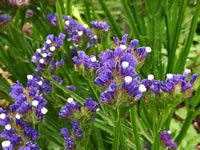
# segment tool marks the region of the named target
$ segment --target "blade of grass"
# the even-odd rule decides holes
[[[182,50],[181,51],[180,55],[175,67],[176,68],[174,72],[177,73],[181,73],[184,69],[184,68],[186,61],[187,58],[190,50],[190,48],[192,45],[193,40],[194,36],[194,35],[196,32],[197,25],[198,21],[198,17],[200,13],[200,0],[198,0],[197,5],[196,12],[195,10],[195,15],[193,16],[192,23],[191,23],[189,35],[185,44]]]
[[[120,29],[116,22],[113,18],[105,3],[105,0],[98,0],[98,1],[102,8],[104,12],[104,13],[108,19],[109,22],[111,26],[118,38],[121,38],[122,36]]]

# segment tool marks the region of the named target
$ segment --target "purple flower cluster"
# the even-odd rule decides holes
[[[167,78],[166,78],[165,82],[163,82],[159,80],[154,80],[154,76],[149,74],[148,79],[146,79],[142,80],[142,84],[146,86],[147,91],[151,91],[157,95],[160,95],[161,90],[162,91],[169,94],[174,91],[174,89],[178,86],[182,87],[181,88],[181,92],[183,93],[187,90],[191,88],[194,82],[198,76],[197,74],[193,74],[193,75],[190,81],[188,83],[187,80],[189,75],[191,71],[189,69],[185,69],[183,75],[179,74],[167,74]]]
[[[104,32],[108,32],[108,31],[110,27],[107,23],[102,21],[98,22],[97,21],[93,21],[89,24],[91,24],[93,28],[103,30]]]
[[[66,145],[66,150],[69,150],[74,148],[75,147],[75,143],[70,136],[68,131],[67,128],[62,128],[61,130],[61,134],[65,137],[64,138]]]
[[[78,58],[77,56],[73,57],[73,62],[79,67],[82,63],[86,69],[87,70],[93,68],[98,76],[97,77],[94,81],[94,83],[101,87],[109,86],[108,87],[102,94],[101,93],[100,99],[102,103],[104,103],[108,104],[112,100],[114,99],[116,94],[117,94],[117,86],[118,88],[120,84],[123,92],[124,90],[129,96],[133,97],[133,100],[139,100],[143,95],[142,93],[146,91],[146,90],[145,86],[141,84],[140,79],[141,78],[137,76],[137,71],[136,73],[135,68],[140,62],[140,61],[144,59],[150,51],[151,51],[149,47],[141,47],[134,51],[136,48],[138,44],[138,40],[132,40],[129,45],[129,46],[126,45],[128,38],[128,34],[125,34],[122,38],[121,42],[120,40],[119,42],[117,38],[114,38],[114,40],[116,47],[114,50],[107,50],[102,52],[99,56],[100,62],[98,63],[95,56],[90,56],[92,57],[87,56],[83,51],[79,51],[78,54]],[[116,82],[119,81],[121,82]]]
[[[1,14],[0,17],[0,25],[4,24],[10,21],[11,18],[12,17],[7,14]]]
[[[169,131],[163,131],[160,135],[160,139],[164,144],[166,147],[171,148],[177,149],[177,145],[173,140],[171,136]]]
[[[55,62],[55,60],[53,58],[54,52],[55,54],[56,49],[60,48],[63,44],[63,41],[65,37],[65,34],[60,33],[59,36],[54,38],[54,35],[52,34],[47,36],[43,46],[42,48],[37,49],[35,53],[32,57],[32,62],[38,63],[37,64],[37,69],[36,67],[35,71],[45,71],[45,67],[51,64],[51,66],[50,71],[53,72],[56,68],[58,66],[64,65],[64,61],[62,60],[59,62]]]
[[[78,48],[78,44],[84,43],[88,40],[87,47],[88,48],[94,43],[97,41],[97,37],[94,35],[92,30],[90,28],[89,30],[87,25],[83,25],[79,24],[76,20],[73,19],[68,16],[63,15],[63,21],[65,24],[65,29],[67,33],[69,36],[68,41],[72,41],[72,42],[76,48],[77,46]],[[56,13],[54,14],[56,15],[49,14],[47,17],[48,22],[50,22],[53,26],[57,26],[58,24],[58,17]]]
[[[74,110],[75,111],[80,111],[80,105],[75,101],[71,98],[68,98],[66,105],[60,109],[59,117],[60,116],[64,118],[67,118],[71,116]]]
[[[31,112],[34,110],[38,120],[42,120],[47,111],[46,107],[47,103],[47,101],[42,97],[41,93],[48,94],[51,90],[51,88],[49,87],[51,83],[49,81],[45,81],[40,77],[36,75],[28,75],[27,78],[28,78],[26,91],[24,90],[22,85],[19,81],[11,86],[11,89],[10,96],[15,99],[15,103],[11,105],[10,104],[10,109],[13,114],[20,115],[21,117],[26,115],[26,113]]]
[[[86,123],[81,121],[88,120],[87,123],[88,123],[91,121],[93,122],[94,116],[91,117],[90,114],[97,114],[95,113],[99,110],[98,103],[92,100],[92,98],[87,98],[84,103],[84,107],[80,108],[80,105],[71,98],[68,98],[67,103],[65,106],[60,109],[59,117],[60,116],[66,119],[66,117],[72,120],[72,126],[74,134],[71,138],[70,136],[67,128],[63,128],[61,129],[61,133],[64,137],[65,142],[66,144],[67,150],[72,148],[75,147],[75,143],[73,139],[72,141],[72,137],[74,139],[83,137],[83,132],[81,129],[81,127],[84,126],[82,127],[87,127],[88,129],[88,124],[87,125]],[[78,123],[78,122],[83,125],[80,127]],[[74,113],[76,115],[73,115],[73,111]],[[83,116],[84,118],[84,119],[82,118]],[[88,115],[88,119],[87,117]]]
[[[99,69],[99,66],[98,61],[94,55],[93,57],[93,55],[89,57],[90,56],[86,55],[84,51],[79,51],[77,52],[78,56],[79,57],[75,56],[72,58],[74,63],[79,67],[79,65],[80,67],[82,63],[83,64],[87,71],[93,68],[95,72]]]
[[[0,125],[5,127],[4,128],[3,131],[0,135],[0,137],[6,140],[7,141],[3,141],[2,144],[3,150],[12,150],[12,149],[17,147],[25,141],[30,140],[37,140],[40,135],[35,129],[30,127],[30,124],[29,124],[22,119],[19,118],[21,118],[19,114],[15,114],[17,115],[15,117],[7,113],[7,111],[6,111],[1,108],[0,109]],[[20,150],[31,147],[32,148],[38,148],[33,150],[40,150],[40,149],[37,144],[33,143],[30,141],[26,143],[25,147],[20,147]]]

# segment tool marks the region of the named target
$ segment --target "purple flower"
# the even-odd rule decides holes
[[[39,132],[35,130],[35,129],[28,126],[25,126],[23,132],[24,136],[26,136],[30,138],[31,140],[35,140],[38,139],[39,135],[40,136]]]
[[[10,21],[11,18],[12,17],[7,14],[1,14],[0,17],[0,25],[5,24]]]
[[[73,120],[72,123],[73,129],[76,136],[80,138],[81,137],[83,136],[83,133],[78,124],[78,121],[77,120]]]
[[[16,84],[15,82],[11,87],[10,97],[11,96],[13,98],[19,98],[17,97],[23,94],[23,86],[22,85],[18,80]]]
[[[63,83],[63,79],[62,81],[61,77],[53,75],[53,79],[57,82],[62,85]]]
[[[193,74],[193,75],[190,81],[190,84],[193,84],[197,78],[198,76],[198,74]]]
[[[115,81],[112,82],[114,83],[111,83],[107,89],[100,95],[100,99],[101,103],[107,104],[114,99],[115,95],[117,92],[117,82]]]
[[[89,24],[93,25],[91,26],[94,27],[94,28],[103,30],[104,32],[108,32],[108,31],[110,27],[107,23],[102,21],[98,22],[97,21],[93,21]]]
[[[135,55],[141,57],[139,58],[144,59],[148,54],[149,53],[151,52],[151,48],[149,47],[141,47],[139,48],[135,51]]]
[[[65,143],[66,141],[67,149],[65,150],[69,150],[74,148],[75,147],[75,143],[72,139],[71,137],[64,137]]]
[[[114,78],[114,77],[111,71],[107,69],[103,70],[103,71],[94,81],[94,83],[101,87],[106,85],[110,83]]]
[[[84,103],[84,107],[89,108],[87,109],[91,112],[96,112],[99,108],[98,103],[92,100],[94,99],[90,98],[87,98]]]
[[[29,9],[26,11],[26,15],[28,18],[32,18],[34,14],[33,10]]]
[[[68,117],[72,115],[72,111],[76,110],[80,110],[80,106],[75,100],[74,102],[72,98],[69,98],[68,100],[68,104],[67,102],[66,105],[60,109],[60,111],[59,116],[64,117],[62,118]]]
[[[164,141],[165,146],[169,148],[175,148],[176,150],[177,146],[177,145],[173,140],[171,136],[169,131],[163,131],[160,135],[160,139],[163,143]]]
[[[72,91],[76,91],[76,87],[73,85],[69,85],[67,86],[66,87],[66,88]]]
[[[4,141],[3,140],[2,145],[3,150],[12,150],[13,148],[13,147],[10,141]]]
[[[65,137],[69,137],[69,133],[67,128],[62,128],[60,132],[61,132],[61,134]]]
[[[33,141],[28,141],[27,143],[26,141],[25,147],[21,147],[17,150],[41,150],[38,145],[38,144],[31,142]]]
[[[124,34],[122,37],[122,39],[119,43],[119,45],[125,45],[127,41],[128,37],[128,34]]]

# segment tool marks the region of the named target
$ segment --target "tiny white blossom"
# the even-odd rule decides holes
[[[122,63],[122,68],[125,69],[129,67],[129,62],[125,61],[123,62]]]
[[[126,76],[124,79],[126,84],[127,84],[131,83],[132,79],[132,77],[130,76]]]
[[[94,55],[91,59],[90,57],[91,62],[95,62],[96,61],[96,57]]]
[[[82,31],[78,31],[78,35],[81,36],[83,35],[83,32]]]
[[[147,51],[148,53],[152,51],[150,47],[146,47],[145,51],[146,49],[146,53]]]
[[[67,25],[68,26],[70,22],[67,20],[65,21],[65,25]]]
[[[153,80],[154,79],[154,75],[150,74],[148,76],[148,80]]]
[[[6,130],[10,130],[11,129],[11,125],[9,124],[8,123],[5,127]]]
[[[171,79],[173,76],[174,75],[170,73],[166,73],[168,74],[166,75],[168,79]]]
[[[32,105],[35,107],[37,107],[39,103],[37,100],[33,100],[35,101],[32,101]]]
[[[5,113],[1,113],[0,115],[0,119],[5,119],[6,118],[6,114]]]
[[[40,59],[39,61],[42,65],[44,63],[44,59]]]
[[[187,67],[184,71],[184,72],[189,74],[190,72],[191,74],[191,69],[187,69]]]
[[[88,25],[86,24],[84,24],[83,27],[88,28]]]
[[[96,111],[97,112],[101,109],[97,108]]]
[[[125,45],[120,45],[120,47],[123,51],[124,50],[128,47]]]
[[[20,114],[16,113],[18,114],[15,115],[16,119],[20,119],[21,118]]]
[[[41,49],[39,47],[36,51],[39,53],[41,53]]]
[[[2,143],[2,147],[5,148],[5,147],[9,147],[11,143],[10,141],[3,141]]]
[[[47,108],[43,107],[41,110],[42,114],[46,114],[48,112]]]
[[[46,42],[47,44],[51,44],[51,40],[47,40]]]
[[[47,53],[44,53],[43,52],[42,57],[46,58],[44,57],[47,57]]]
[[[55,47],[53,45],[51,48],[50,46],[50,51],[55,51]]]
[[[69,103],[72,103],[73,101],[73,97],[72,99],[71,97],[67,99],[68,104]]]
[[[141,92],[145,92],[146,91],[146,87],[142,84],[140,84],[139,87],[139,91]]]
[[[38,83],[37,81],[38,85],[42,86],[43,82],[43,81],[40,80]]]
[[[27,75],[27,79],[30,80],[34,79],[33,78],[33,75]]]

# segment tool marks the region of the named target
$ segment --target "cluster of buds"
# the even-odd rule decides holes
[[[72,42],[75,48],[76,48],[80,45],[85,45],[85,43],[87,43],[87,48],[91,47],[91,45],[97,41],[97,36],[94,35],[92,30],[88,28],[88,25],[83,25],[79,23],[74,19],[73,19],[68,16],[63,15],[63,21],[65,25],[65,29],[68,35],[69,36],[67,40]],[[58,17],[56,13],[54,14],[56,15],[49,14],[47,17],[48,22],[49,22],[54,26],[58,26]],[[86,42],[87,40],[89,42]]]
[[[91,24],[93,28],[100,30],[103,30],[104,32],[108,32],[108,31],[110,27],[106,22],[101,21],[99,22],[95,21],[91,21],[91,23],[89,24]]]
[[[166,78],[165,82],[159,80],[155,80],[153,75],[148,75],[148,79],[146,79],[142,80],[142,84],[146,86],[147,91],[151,91],[155,94],[159,96],[161,91],[166,93],[169,94],[170,94],[177,90],[175,89],[179,89],[181,90],[176,92],[180,93],[180,92],[184,93],[189,89],[190,89],[198,76],[198,74],[193,74],[193,75],[189,82],[187,82],[188,76],[190,75],[191,71],[192,70],[187,69],[186,68],[184,72],[181,76],[181,74],[172,74],[168,73],[166,76]]]
[[[47,102],[42,96],[42,94],[48,94],[51,90],[49,81],[45,81],[40,77],[36,75],[28,75],[27,78],[28,78],[26,90],[25,88],[24,90],[22,84],[18,81],[11,86],[11,89],[10,96],[15,99],[15,103],[11,105],[10,106],[11,113],[9,113],[1,108],[0,109],[0,125],[5,127],[3,131],[0,135],[0,137],[8,141],[2,141],[2,146],[4,150],[11,150],[15,148],[17,148],[21,150],[32,149],[36,150],[40,150],[40,149],[37,144],[32,142],[31,140],[37,140],[40,134],[33,128],[30,126],[32,125],[27,122],[35,122],[44,119],[44,116],[47,112],[48,111],[46,107],[47,103]]]
[[[137,74],[135,69],[144,59],[151,50],[149,47],[141,47],[135,50],[138,44],[139,40],[132,40],[128,46],[126,44],[128,37],[126,33],[119,42],[117,38],[114,38],[115,48],[114,50],[109,50],[103,51],[99,56],[100,60],[99,63],[95,56],[87,56],[83,51],[79,51],[77,56],[73,57],[73,60],[77,67],[81,68],[81,65],[85,67],[88,72],[92,68],[97,76],[93,83],[97,84],[100,87],[108,87],[100,96],[101,103],[115,105],[123,103],[133,102],[139,100],[143,95],[146,90],[145,86],[141,83],[140,78]],[[116,97],[118,100],[113,101]],[[128,101],[128,99],[131,100],[132,101]]]
[[[38,63],[37,64],[37,69],[36,67],[35,71],[46,71],[44,70],[48,67],[50,67],[50,71],[53,72],[56,68],[56,67],[64,65],[64,61],[62,60],[58,62],[55,62],[54,57],[56,50],[56,49],[60,48],[63,44],[63,41],[65,37],[65,34],[60,33],[58,37],[55,37],[55,41],[54,39],[54,35],[52,34],[47,36],[43,46],[42,48],[37,49],[35,53],[32,57],[32,62]]]
[[[82,107],[75,101],[71,98],[68,98],[66,105],[60,109],[60,111],[59,116],[64,118],[68,118],[70,121],[71,119],[73,131],[72,132],[70,137],[70,135],[67,128],[63,128],[61,129],[61,133],[64,137],[64,138],[66,145],[66,149],[72,149],[76,147],[78,147],[77,148],[81,146],[80,142],[83,142],[83,144],[88,137],[90,133],[91,127],[93,125],[95,118],[96,112],[99,110],[98,103],[92,100],[92,98],[87,98],[84,103],[84,106]]]

